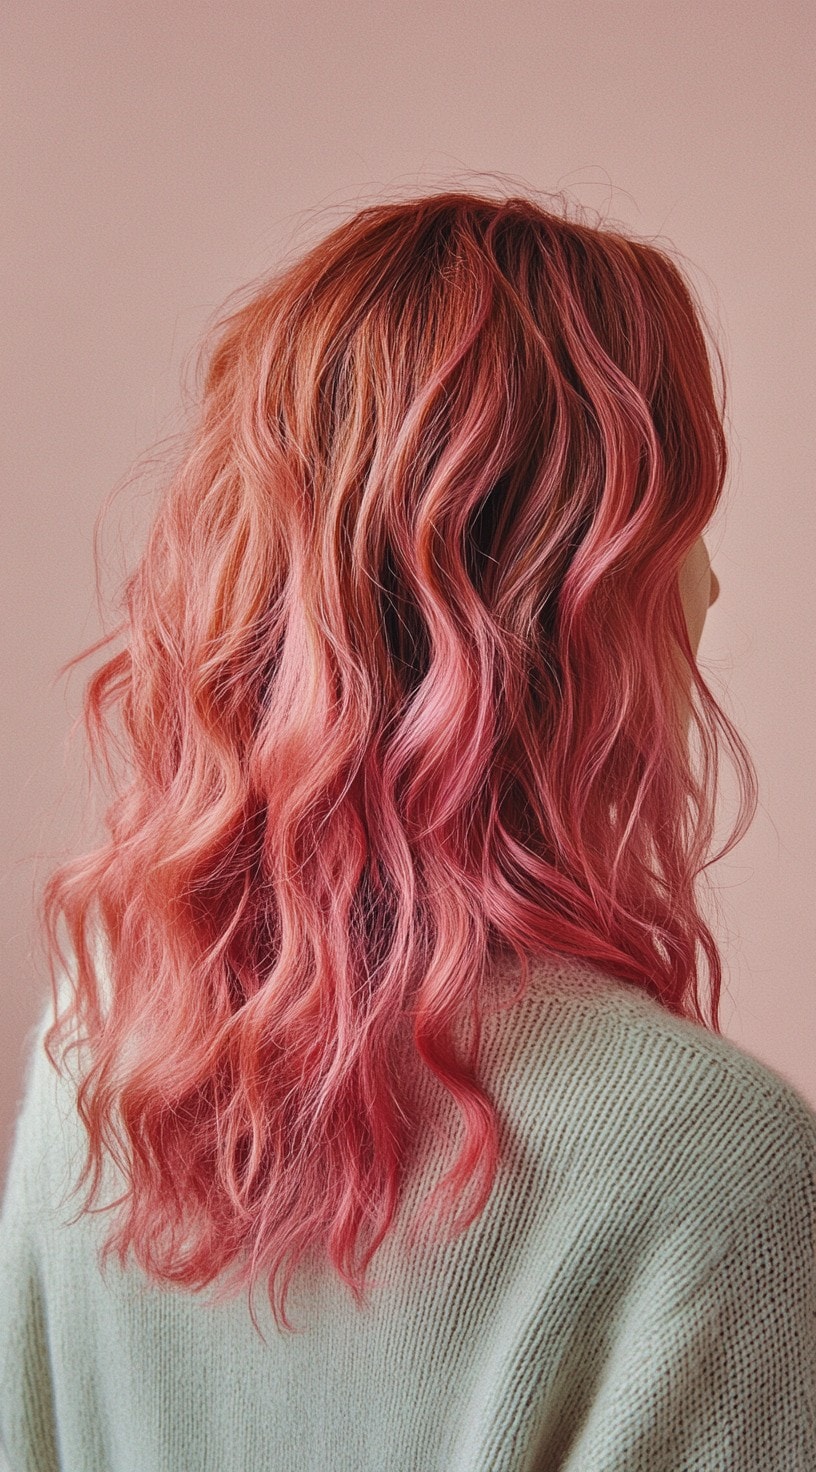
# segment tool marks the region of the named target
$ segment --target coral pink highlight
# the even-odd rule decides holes
[[[93,760],[112,784],[105,845],[53,872],[41,904],[57,1016],[45,1039],[50,1062],[71,1031],[85,1059],[76,1095],[89,1149],[75,1192],[93,1176],[81,1213],[120,1208],[99,1258],[133,1256],[152,1280],[198,1290],[219,1279],[213,1303],[249,1289],[263,1276],[278,1326],[293,1329],[284,1306],[299,1260],[317,1249],[363,1305],[369,1263],[391,1226],[422,1121],[407,1085],[406,1052],[454,1095],[465,1125],[461,1152],[415,1222],[419,1232],[438,1203],[453,1213],[475,1180],[474,1202],[448,1224],[451,1238],[477,1218],[491,1192],[499,1151],[494,1103],[477,1077],[484,982],[499,955],[517,961],[524,995],[531,957],[577,956],[642,988],[670,1010],[705,1025],[698,962],[708,965],[712,1029],[719,1031],[720,955],[697,896],[697,879],[744,836],[758,804],[748,749],[706,685],[691,651],[679,591],[679,568],[719,504],[727,468],[724,373],[716,399],[700,308],[680,268],[663,249],[515,194],[501,199],[454,191],[364,208],[221,314],[202,346],[203,386],[166,478],[145,549],[122,594],[124,647],[87,679],[82,712]],[[735,760],[742,802],[730,840],[712,856],[720,737]],[[127,1183],[118,1199],[94,1209],[108,1154]],[[459,1051],[452,1030],[462,1015],[474,1020],[472,1047]],[[70,1003],[60,1016],[58,970],[70,980]],[[116,745],[129,770],[115,779],[109,754]],[[677,697],[700,744],[696,763]],[[57,937],[63,919],[73,959]]]

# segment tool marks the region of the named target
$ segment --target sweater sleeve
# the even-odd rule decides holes
[[[723,1227],[722,1235],[696,1242],[685,1226],[632,1287],[597,1397],[563,1465],[564,1472],[816,1472],[816,1134],[812,1119],[793,1154],[735,1226]]]
[[[46,1165],[41,1120],[48,1089],[53,1087],[53,1069],[42,1047],[42,1037],[53,1015],[50,1002],[37,1024],[32,1047],[29,1032],[22,1104],[16,1120],[0,1215],[0,1472],[59,1472],[60,1467],[49,1357],[47,1312],[40,1269],[41,1258],[36,1221],[43,1202],[41,1180]]]

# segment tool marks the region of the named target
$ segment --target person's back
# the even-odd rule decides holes
[[[531,200],[450,193],[365,208],[217,322],[199,405],[122,601],[126,644],[91,674],[84,701],[86,732],[112,794],[104,844],[51,874],[40,906],[54,1005],[38,1033],[0,1220],[0,1434],[14,1463],[43,1472],[224,1472],[224,1468],[370,1472],[816,1472],[815,1116],[793,1088],[719,1035],[722,958],[696,893],[697,879],[745,833],[758,799],[751,757],[695,662],[704,619],[720,588],[703,538],[722,496],[729,449],[695,301],[677,266],[652,244],[560,217]],[[740,809],[729,840],[713,854],[721,737],[737,767]]]
[[[134,1269],[97,1272],[98,1218],[63,1225],[54,1202],[79,1143],[76,1114],[40,1050],[20,1127],[0,1239],[0,1424],[16,1469],[155,1472],[159,1469],[390,1472],[687,1472],[816,1467],[816,1256],[816,1115],[785,1080],[723,1038],[670,1013],[629,984],[568,960],[535,964],[524,1000],[486,1020],[481,1051],[484,1072],[499,1107],[505,1156],[484,1214],[457,1241],[405,1250],[407,1219],[438,1176],[459,1129],[450,1097],[425,1080],[417,1087],[435,1124],[413,1164],[394,1230],[372,1262],[377,1286],[363,1311],[319,1261],[303,1262],[291,1289],[294,1336],[280,1336],[268,1312],[258,1314],[266,1343],[253,1331],[245,1301],[209,1306],[193,1293],[159,1290]]]

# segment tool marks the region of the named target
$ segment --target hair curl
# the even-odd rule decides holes
[[[203,391],[167,476],[142,556],[124,584],[119,628],[63,666],[60,674],[125,630],[127,643],[87,680],[82,711],[94,763],[112,776],[110,707],[119,709],[130,773],[104,813],[109,841],[46,880],[41,911],[57,1017],[44,1038],[50,1062],[72,1023],[89,1053],[75,1099],[89,1142],[77,1190],[94,1174],[82,1213],[92,1211],[105,1151],[123,1168],[128,1190],[100,1210],[124,1207],[99,1256],[134,1254],[152,1279],[198,1290],[232,1267],[214,1302],[266,1276],[278,1327],[296,1264],[312,1248],[323,1250],[362,1306],[367,1266],[390,1226],[420,1121],[405,1080],[408,1053],[455,1097],[466,1127],[462,1151],[415,1221],[418,1231],[440,1199],[451,1210],[480,1171],[475,1201],[448,1234],[464,1231],[488,1202],[498,1158],[495,1106],[476,1074],[485,981],[500,956],[516,958],[525,993],[531,957],[575,956],[640,987],[671,1011],[701,1023],[697,947],[710,968],[711,1026],[717,1031],[722,962],[695,892],[697,877],[741,840],[756,810],[756,778],[746,746],[703,680],[689,643],[677,572],[718,505],[726,473],[725,374],[716,400],[699,307],[677,264],[657,246],[543,207],[538,199],[452,191],[365,207],[218,317],[202,345]],[[741,808],[729,841],[712,857],[720,734],[737,764]],[[471,1051],[457,1052],[452,1027],[465,1011],[474,1022]],[[56,958],[70,981],[70,1005],[60,1016]],[[676,699],[701,742],[698,773]],[[76,979],[58,943],[60,915],[71,939]]]

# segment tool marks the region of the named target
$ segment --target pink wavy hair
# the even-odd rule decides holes
[[[452,1213],[475,1178],[473,1205],[450,1223],[449,1240],[479,1216],[491,1192],[499,1152],[495,1105],[477,1077],[483,980],[499,955],[516,957],[524,995],[531,956],[576,956],[641,987],[671,1011],[701,1023],[697,948],[708,963],[712,1028],[717,1031],[722,962],[696,895],[696,879],[742,838],[757,808],[757,782],[747,749],[703,680],[690,646],[679,590],[679,567],[717,508],[726,474],[725,373],[717,403],[697,298],[666,251],[516,194],[501,199],[455,190],[363,208],[217,318],[203,345],[204,389],[166,478],[144,552],[126,581],[119,628],[60,668],[60,674],[126,630],[126,645],[87,679],[82,711],[93,760],[111,776],[109,707],[118,707],[131,774],[104,814],[110,841],[48,877],[41,906],[56,1014],[44,1041],[51,1064],[71,1025],[89,1054],[75,1097],[89,1148],[75,1192],[94,1174],[81,1216],[98,1195],[105,1152],[120,1164],[128,1190],[98,1211],[123,1206],[99,1256],[133,1254],[151,1279],[198,1290],[224,1273],[212,1302],[249,1290],[263,1273],[279,1328],[296,1264],[312,1247],[324,1252],[362,1306],[368,1265],[391,1224],[420,1121],[405,1087],[402,1045],[454,1095],[466,1128],[461,1152],[413,1224],[418,1232],[440,1202]],[[720,735],[737,763],[741,807],[730,840],[712,857]],[[700,771],[675,708],[681,671],[700,744]],[[451,1028],[467,1012],[474,1026],[471,1051],[458,1052]],[[72,943],[76,979],[57,940],[60,915]],[[71,1002],[60,1016],[56,962],[70,982]],[[104,987],[93,932],[106,948]]]

